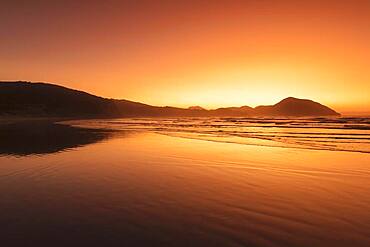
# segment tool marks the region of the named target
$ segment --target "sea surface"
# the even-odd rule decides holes
[[[363,247],[370,246],[370,118],[351,118],[270,119],[236,118],[163,118],[110,119],[71,121],[54,124],[33,125],[27,129],[26,123],[0,128],[0,246],[185,246],[226,247],[230,246]]]

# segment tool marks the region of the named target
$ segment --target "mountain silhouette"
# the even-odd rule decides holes
[[[293,116],[297,117],[312,116],[337,116],[341,115],[328,107],[314,101],[306,99],[300,99],[292,97],[289,97],[271,106],[259,106],[255,108],[255,115],[260,116]]]
[[[271,116],[294,117],[327,116],[339,116],[340,114],[329,108],[316,102],[309,100],[290,97],[285,99],[274,105],[268,106],[260,106],[253,108],[248,106],[236,107],[229,107],[207,110],[199,106],[186,108],[188,109],[167,106],[161,107],[125,100],[107,99],[84,92],[52,84],[44,83],[35,83],[19,81],[17,82],[0,82],[0,115],[19,116],[34,116],[83,118],[118,117],[174,117],[181,116],[202,117],[213,116],[217,117],[236,116],[247,117],[260,116],[267,117]]]
[[[191,106],[187,108],[190,110],[205,110],[203,107],[199,106]]]

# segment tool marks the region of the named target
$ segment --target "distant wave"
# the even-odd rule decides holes
[[[70,124],[82,127],[106,128],[110,129],[123,130],[149,131],[179,137],[211,141],[263,146],[296,148],[300,148],[320,150],[343,151],[370,153],[370,118],[364,117],[345,117],[343,118],[313,118],[297,119],[275,118],[143,118],[121,119],[97,120],[86,120],[69,122]]]

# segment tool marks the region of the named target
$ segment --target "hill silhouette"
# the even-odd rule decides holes
[[[163,107],[153,106],[137,102],[125,100],[107,99],[84,92],[52,84],[44,83],[35,83],[19,81],[17,82],[0,82],[0,115],[23,116],[72,117],[78,118],[115,117],[166,117],[189,116],[193,117],[212,116],[218,117],[229,116],[241,116],[245,117],[262,116],[302,117],[319,116],[339,116],[340,114],[329,108],[316,102],[309,100],[290,97],[285,99],[274,105],[268,106],[260,106],[253,108],[248,106],[219,108],[211,110],[207,110],[198,106],[197,107],[181,108],[167,106]]]
[[[306,99],[298,99],[293,97],[289,97],[271,106],[259,106],[255,108],[255,112],[257,116],[294,116],[298,117],[311,116],[337,116],[341,115],[328,107],[314,101]]]

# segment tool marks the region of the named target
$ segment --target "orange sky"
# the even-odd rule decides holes
[[[360,111],[370,113],[370,0],[328,1],[281,1],[275,0],[241,1],[128,1],[37,1],[1,0],[0,13],[0,80],[48,81],[106,97],[124,98],[156,105],[167,105],[182,106],[199,105],[209,107],[272,104],[288,96],[309,98],[331,106],[342,112]]]

